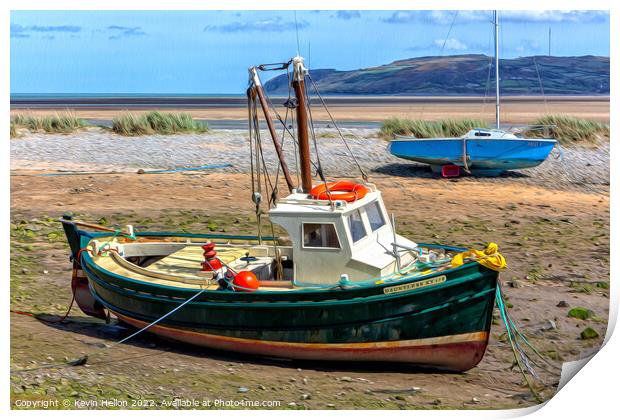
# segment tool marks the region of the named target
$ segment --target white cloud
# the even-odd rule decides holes
[[[469,48],[466,44],[455,38],[449,38],[445,40],[438,39],[434,41],[434,45],[440,48],[444,46],[444,40],[445,42],[445,46],[444,48],[447,50],[466,50]]]
[[[454,11],[444,10],[422,11],[413,11],[395,11],[388,18],[382,19],[388,23],[398,23],[425,22],[439,24],[450,24],[454,20],[455,24],[460,23],[489,20],[491,15],[489,11]]]
[[[527,11],[499,11],[500,21],[520,23],[557,23],[561,22],[582,23],[603,22],[609,19],[609,12],[605,11],[571,10],[531,10]],[[389,23],[400,23],[423,22],[439,24],[451,24],[454,19],[454,24],[460,24],[480,22],[490,22],[492,18],[492,11],[477,10],[473,11],[459,10],[455,20],[456,11],[445,10],[423,11],[411,11],[396,11],[383,21]]]
[[[559,10],[530,10],[526,11],[510,11],[500,12],[500,17],[506,21],[527,23],[528,22],[542,22],[546,23],[565,22],[583,23],[594,22],[600,22],[604,21],[609,17],[609,13],[606,11],[568,10],[563,11]]]
[[[460,10],[455,18],[456,11],[430,11],[428,19],[435,23],[442,24],[450,24],[454,20],[455,24],[461,23],[480,22],[489,21],[492,17],[492,13],[488,11],[470,11]]]
[[[237,21],[219,25],[208,25],[204,27],[203,31],[236,32],[250,32],[254,31],[263,32],[282,32],[305,28],[309,26],[308,22],[303,20],[298,22],[290,21],[285,21],[282,17],[278,16],[277,17],[245,22]]]

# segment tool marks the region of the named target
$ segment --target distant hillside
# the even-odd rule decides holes
[[[489,77],[489,64],[494,60],[486,55],[460,55],[439,57],[421,57],[402,60],[377,67],[348,71],[340,71],[333,69],[310,69],[311,74],[322,94],[413,95],[484,95],[487,90],[487,81]],[[500,71],[501,93],[505,95],[541,95],[540,84],[537,75],[537,66],[545,95],[602,95],[610,93],[610,61],[608,57],[594,56],[566,57],[542,56],[513,58],[500,60]],[[266,82],[265,87],[269,93],[283,94],[287,92],[287,75],[281,75]],[[487,95],[494,96],[494,70],[491,71]]]

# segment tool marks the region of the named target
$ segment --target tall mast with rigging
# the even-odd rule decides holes
[[[493,20],[495,32],[494,40],[495,42],[495,70],[496,92],[496,128],[499,129],[500,127],[500,92],[499,69],[499,22],[498,13],[496,9],[493,14]]]
[[[256,67],[250,67],[249,72],[251,87],[247,90],[248,98],[251,102],[253,96],[257,96],[264,114],[265,119],[282,169],[289,191],[293,191],[294,185],[289,170],[284,158],[282,147],[277,135],[269,109],[258,73]]]
[[[298,143],[300,162],[300,167],[302,186],[303,192],[309,192],[312,188],[311,160],[310,155],[308,116],[306,97],[305,80],[308,71],[304,64],[304,60],[301,56],[297,56],[292,60],[293,66],[293,78],[292,83],[297,101],[296,113],[298,129]]]

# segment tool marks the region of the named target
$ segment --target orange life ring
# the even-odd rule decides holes
[[[370,190],[364,185],[346,181],[338,181],[336,182],[330,182],[317,185],[309,192],[314,199],[323,200],[343,200],[347,202],[353,202],[364,197]]]

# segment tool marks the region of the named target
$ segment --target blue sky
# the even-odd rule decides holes
[[[385,64],[395,60],[417,56],[480,53],[493,54],[491,11],[329,11],[11,11],[11,93],[243,93],[247,84],[247,69],[250,65],[285,61],[297,53],[297,31],[299,35],[299,49],[311,68],[334,68],[344,70]],[[552,32],[552,55],[610,55],[609,13],[602,11],[501,11],[501,54],[503,58],[547,53],[549,27]]]

